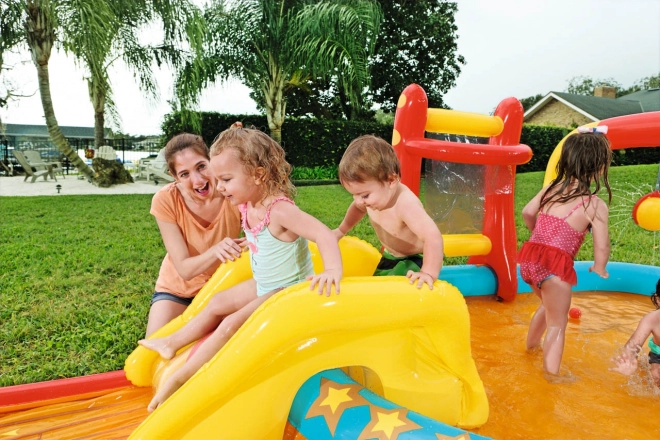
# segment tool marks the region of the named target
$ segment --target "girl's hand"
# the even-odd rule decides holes
[[[615,371],[627,376],[629,376],[635,372],[637,368],[637,354],[628,350],[624,350],[624,352],[622,353],[613,360],[616,365],[615,367],[610,369],[611,371]]]
[[[314,289],[318,283],[318,292],[321,296],[325,292],[326,296],[330,296],[332,289],[333,284],[338,295],[340,292],[340,281],[342,277],[342,270],[328,270],[316,275],[311,275],[306,278],[307,280],[311,280],[310,290],[314,290]]]
[[[418,289],[422,287],[424,283],[428,284],[430,290],[433,290],[433,286],[434,280],[432,276],[424,272],[416,272],[409,270],[405,277],[410,278],[410,284],[412,284],[416,281],[418,281],[417,286]]]
[[[246,245],[246,238],[240,238],[234,239],[227,237],[220,242],[213,246],[212,248],[215,255],[222,263],[229,261],[233,261],[237,258],[240,257],[241,253]]]
[[[609,274],[605,268],[598,268],[594,265],[592,265],[589,269],[588,268],[589,272],[594,272],[600,276],[601,278],[605,279],[609,278]]]

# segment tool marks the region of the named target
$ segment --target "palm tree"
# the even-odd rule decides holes
[[[364,87],[369,81],[367,59],[373,48],[381,17],[379,5],[373,0],[235,0],[227,12],[220,1],[214,2],[206,12],[206,19],[209,29],[206,50],[201,57],[186,65],[181,71],[176,84],[180,104],[184,109],[193,107],[201,90],[211,82],[233,75],[253,90],[257,103],[265,109],[271,136],[279,142],[286,111],[286,91],[296,87],[304,87],[310,78],[340,75],[345,93],[356,106]]]
[[[20,45],[24,40],[24,36],[21,25],[21,21],[23,9],[17,0],[0,0],[0,77],[2,77],[2,73],[4,69],[4,59],[5,53]],[[5,96],[0,96],[0,108],[5,107],[12,96],[15,96],[8,85],[3,94]],[[0,118],[0,133],[2,129],[2,122]]]
[[[79,171],[86,175],[90,182],[95,177],[93,172],[71,147],[61,131],[56,118],[50,91],[49,70],[48,65],[52,49],[56,40],[56,33],[59,27],[59,18],[56,10],[57,6],[53,0],[26,0],[24,4],[26,15],[24,23],[26,40],[31,53],[32,59],[37,70],[39,89],[47,127],[50,137],[55,145]],[[91,35],[90,40],[95,38]]]
[[[112,89],[108,70],[115,61],[121,59],[139,81],[141,89],[154,98],[158,96],[158,88],[153,78],[152,66],[154,62],[160,67],[164,62],[177,69],[191,54],[200,51],[205,28],[201,11],[189,1],[184,1],[114,0],[97,0],[97,4],[104,4],[108,12],[106,16],[99,16],[98,20],[76,23],[72,23],[65,37],[70,51],[89,70],[87,79],[89,94],[95,114],[95,145],[98,149],[104,142],[105,116],[107,112],[117,123],[120,119],[112,97]],[[137,31],[142,27],[154,23],[157,19],[161,22],[164,35],[162,44],[155,46],[139,44]],[[97,23],[102,24],[94,33],[103,33],[107,46],[93,45],[89,48],[84,37],[90,34],[89,28]]]

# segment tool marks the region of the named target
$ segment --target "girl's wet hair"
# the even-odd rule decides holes
[[[392,175],[400,178],[400,163],[396,155],[392,146],[386,141],[379,137],[371,135],[364,135],[353,140],[346,149],[338,167],[338,177],[341,182],[364,182],[368,180],[374,180],[383,183],[388,181]]]
[[[651,300],[654,305],[655,305],[656,309],[660,309],[660,279],[659,279],[656,285],[656,289],[654,293],[651,296]]]
[[[296,191],[290,179],[291,166],[285,159],[285,153],[281,146],[269,136],[255,128],[243,128],[241,122],[236,122],[228,129],[219,134],[211,145],[210,156],[213,157],[228,149],[235,150],[239,161],[243,164],[248,174],[255,177],[260,171],[265,191],[264,198],[275,195],[284,195],[289,198],[294,198]]]
[[[189,148],[205,158],[210,159],[209,153],[209,149],[202,138],[200,136],[188,133],[182,133],[175,136],[168,141],[164,149],[164,158],[168,166],[169,171],[172,176],[176,177],[176,172],[174,164],[176,154]]]
[[[609,142],[604,134],[590,132],[588,133],[575,133],[568,137],[564,143],[557,167],[557,176],[549,186],[544,195],[541,204],[541,208],[549,203],[565,203],[578,196],[588,196],[598,193],[603,185],[606,189],[611,203],[612,193],[608,179],[608,171],[612,158],[612,153]],[[577,186],[569,191],[566,190],[576,181]],[[592,192],[591,188],[592,184],[596,185]]]

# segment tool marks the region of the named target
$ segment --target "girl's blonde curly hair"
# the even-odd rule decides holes
[[[264,184],[265,192],[264,197],[283,195],[291,199],[296,195],[296,190],[290,179],[291,166],[285,159],[285,152],[279,144],[263,132],[254,128],[243,128],[242,123],[238,122],[218,135],[211,146],[210,157],[216,156],[228,149],[232,149],[236,151],[238,159],[244,166],[247,173],[253,177],[257,176],[257,168],[263,168],[262,180]]]

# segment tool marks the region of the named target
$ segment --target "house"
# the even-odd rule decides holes
[[[529,124],[574,127],[613,117],[655,111],[660,111],[660,88],[649,89],[640,91],[616,98],[616,90],[611,87],[595,87],[594,96],[589,96],[558,92],[551,92],[524,113],[524,122]]]
[[[50,138],[47,127],[43,125],[16,124],[8,123],[2,125],[0,132],[0,141],[13,145],[26,142],[38,143],[45,142],[50,142]],[[82,127],[60,126],[62,133],[70,142],[77,143],[83,142],[86,145],[93,144],[94,138],[94,127]]]

